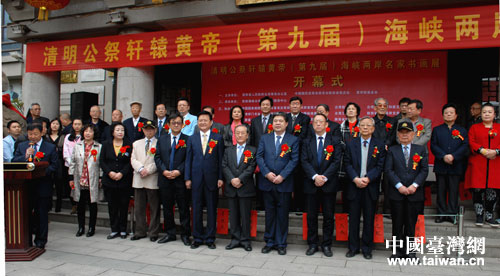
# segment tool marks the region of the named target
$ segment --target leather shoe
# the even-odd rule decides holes
[[[92,237],[95,233],[95,227],[89,227],[89,229],[86,235],[86,237]]]
[[[167,235],[169,234],[166,235],[160,239],[159,238],[158,243],[166,243],[171,241],[175,241],[176,239],[176,237],[171,235]]]
[[[135,240],[139,240],[146,237],[144,234],[144,236],[138,235],[133,235],[130,239],[134,241]]]
[[[442,223],[444,221],[443,217],[440,216],[435,218],[435,223]]]
[[[151,242],[156,242],[158,240],[158,236],[151,236],[150,239]]]
[[[318,252],[318,247],[314,245],[310,245],[306,252],[307,257],[308,256],[310,256],[317,252]]]
[[[199,247],[199,246],[203,244],[199,242],[197,242],[196,241],[192,243],[190,247],[191,249],[195,249]]]
[[[261,253],[266,254],[267,254],[272,251],[272,247],[266,245],[266,246],[263,247],[261,251]]]
[[[252,246],[249,244],[245,244],[247,245],[243,245],[244,250],[249,252],[252,251]]]
[[[214,242],[210,242],[205,245],[207,245],[209,249],[216,249],[216,246]]]
[[[129,234],[124,233],[126,234],[120,234],[121,239],[126,239],[128,235]]]
[[[358,254],[360,252],[355,252],[351,250],[349,250],[346,254],[345,256],[348,258],[351,258]]]
[[[333,255],[333,253],[330,246],[323,246],[322,248],[323,254],[327,257],[332,257]]]
[[[231,250],[235,248],[240,247],[240,244],[237,242],[233,242],[233,241],[224,248],[227,250]]]
[[[363,257],[368,260],[372,259],[372,254],[368,252],[363,252]]]
[[[84,233],[84,228],[82,227],[83,228],[79,228],[76,234],[76,237],[79,237],[83,235]]]
[[[185,246],[189,246],[191,245],[191,241],[189,237],[190,236],[181,236],[181,239]]]
[[[116,238],[121,234],[117,233],[112,233],[108,235],[107,238],[108,239],[112,239]]]
[[[36,244],[36,247],[40,249],[44,249],[45,247],[45,245],[41,244]]]
[[[279,255],[286,255],[286,248],[284,247],[279,248],[277,250]]]

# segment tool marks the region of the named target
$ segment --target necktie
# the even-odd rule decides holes
[[[266,133],[267,127],[267,117],[264,117],[263,120],[262,125],[263,123],[263,133]]]
[[[324,148],[323,141],[323,137],[318,137],[319,141],[317,152],[317,157],[318,165],[321,165],[321,161],[323,156],[322,157],[323,151],[323,146]]]
[[[366,149],[368,142],[369,141],[364,140],[363,143],[363,145]]]
[[[239,165],[242,154],[243,148],[244,147],[240,145],[238,146],[237,157],[237,165]]]
[[[296,117],[297,117],[296,114],[295,116],[292,116],[292,129],[295,125]]]
[[[276,140],[277,138],[275,146],[276,148],[276,155],[279,155],[281,150],[280,146],[281,144],[280,139],[281,141],[281,136],[276,136]]]
[[[157,135],[158,139],[160,137],[163,127],[163,120],[159,120]]]
[[[406,164],[406,166],[408,166],[409,156],[408,146],[404,146],[404,151],[403,151]]]
[[[174,162],[175,150],[176,150],[175,148],[177,144],[176,142],[176,138],[174,135],[173,140],[173,142],[171,148],[170,158],[169,163],[169,169],[170,171],[173,170]]]
[[[204,155],[205,155],[207,144],[207,134],[203,134],[202,144],[203,154]]]
[[[145,147],[146,156],[147,156],[150,146],[150,139],[147,139],[147,141]]]
[[[38,146],[38,144],[34,144],[33,146],[34,150],[34,155],[36,155]]]

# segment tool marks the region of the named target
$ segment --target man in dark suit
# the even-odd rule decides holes
[[[62,130],[61,134],[64,135],[70,134],[70,133],[72,129],[72,121],[69,113],[61,113],[59,117],[60,123],[61,121],[61,126]]]
[[[17,148],[14,155],[13,162],[44,161],[50,163],[46,169],[44,177],[29,182],[30,209],[29,213],[33,215],[30,218],[30,244],[32,244],[31,235],[34,234],[35,236],[34,242],[36,247],[43,249],[47,243],[48,229],[48,214],[50,203],[52,199],[52,181],[50,175],[57,171],[58,161],[55,145],[43,141],[42,136],[42,125],[38,124],[29,124],[27,127],[28,141],[21,142]],[[36,232],[32,233],[33,229]]]
[[[95,105],[90,108],[90,119],[85,123],[89,124],[93,124],[98,130],[99,138],[98,137],[98,142],[102,143],[103,140],[105,136],[103,135],[105,130],[109,125],[109,124],[101,119],[100,120],[101,112],[101,111],[98,105]]]
[[[458,197],[460,177],[465,170],[468,151],[468,138],[466,129],[456,124],[457,114],[457,109],[454,104],[450,103],[444,105],[442,109],[444,123],[434,128],[431,137],[431,150],[435,157],[434,172],[436,173],[438,190],[437,197],[437,204],[438,214],[442,215],[435,218],[435,223],[440,223],[446,220],[453,223],[457,223],[453,216],[458,213]]]
[[[211,106],[204,106],[203,105],[202,110],[211,113],[213,121],[213,123],[210,129],[210,130],[220,134],[222,137],[224,134],[224,125],[218,122],[215,122],[215,109]],[[194,129],[195,132],[199,132],[199,127],[196,125]],[[215,129],[217,130],[214,130]]]
[[[351,182],[346,188],[349,205],[349,236],[348,251],[345,256],[350,258],[358,254],[361,246],[364,259],[371,259],[372,255],[374,223],[374,219],[379,192],[380,180],[384,165],[385,153],[385,143],[371,136],[375,129],[375,122],[373,118],[369,117],[364,117],[359,121],[360,137],[354,139],[346,145],[345,161],[346,165],[346,170],[348,177]],[[360,247],[359,227],[361,211],[363,211],[363,230],[361,243]]]
[[[300,148],[302,143],[307,137],[309,135],[310,117],[301,112],[301,109],[303,102],[301,98],[296,96],[290,98],[289,103],[290,109],[290,113],[287,114],[288,122],[286,132],[294,136],[299,138],[299,161],[300,159]],[[292,210],[299,212],[303,211],[304,205],[303,182],[304,175],[299,163],[296,170],[293,172],[294,184]]]
[[[112,116],[111,114],[112,122],[110,126],[109,124],[106,128],[105,126],[103,133],[101,133],[101,141],[105,142],[106,141],[110,139],[113,139],[112,132],[111,134],[112,125],[116,123],[122,123],[123,118],[123,114],[121,110],[120,110],[117,109],[112,111]],[[125,132],[125,137],[126,135],[126,130]]]
[[[293,172],[296,168],[299,161],[299,143],[298,138],[285,132],[288,119],[285,113],[281,112],[274,115],[273,120],[273,125],[274,133],[262,135],[257,152],[257,163],[260,168],[261,174],[259,178],[259,189],[263,191],[263,196],[266,216],[265,221],[265,230],[264,239],[266,244],[262,249],[262,253],[268,253],[273,249],[277,249],[280,255],[285,255],[287,243],[288,225],[289,220],[288,215],[293,187]]]
[[[332,134],[334,136],[332,137],[337,137],[340,141],[342,140],[342,136],[340,128],[340,124],[336,122],[334,122],[328,119],[329,113],[329,106],[326,104],[318,104],[316,108],[316,113],[325,115],[327,118],[327,126],[326,131]],[[309,127],[309,136],[314,136],[315,132],[313,127]]]
[[[144,138],[144,134],[142,131],[142,126],[149,120],[140,116],[142,107],[142,103],[135,101],[130,104],[131,109],[132,117],[124,120],[123,124],[125,127],[125,133],[131,143],[135,142],[137,140]]]
[[[191,245],[192,250],[197,248],[204,243],[211,249],[215,249],[216,221],[217,213],[218,189],[222,187],[223,183],[222,168],[222,163],[224,148],[222,136],[210,130],[212,123],[212,117],[209,112],[203,111],[198,114],[197,120],[200,132],[192,135],[188,140],[185,167],[185,179],[187,188],[192,189],[193,219],[193,235],[194,241]],[[207,212],[207,226],[204,232],[203,223],[203,202],[206,202]]]
[[[339,138],[333,136],[331,132],[326,132],[327,124],[327,117],[322,114],[316,114],[313,118],[312,128],[314,131],[314,136],[311,135],[302,145],[301,161],[305,176],[304,189],[307,217],[307,223],[308,231],[307,238],[309,246],[306,255],[312,255],[319,250],[318,247],[319,240],[318,235],[318,210],[321,203],[323,210],[323,242],[321,246],[324,255],[328,257],[332,257],[331,245],[333,238],[335,202],[336,200],[336,192],[339,186],[338,173],[342,151],[342,147]]]
[[[405,246],[407,238],[413,239],[415,235],[415,227],[419,213],[423,209],[424,201],[424,187],[428,172],[428,157],[426,149],[422,145],[412,144],[413,139],[415,135],[413,124],[409,119],[404,119],[399,121],[397,128],[397,136],[401,144],[390,147],[386,156],[385,173],[389,180],[389,198],[391,202],[392,222],[392,236],[396,237],[396,241],[401,241]],[[411,258],[416,258],[416,254],[412,252],[408,255],[406,246],[401,247],[394,245],[396,253],[391,256],[391,258],[402,258],[407,256]]]
[[[222,163],[223,173],[225,180],[225,195],[228,199],[229,204],[230,216],[231,243],[225,247],[228,250],[241,246],[247,251],[252,251],[250,236],[250,220],[252,197],[255,197],[255,187],[253,175],[256,165],[256,148],[246,144],[249,134],[249,127],[246,125],[239,125],[235,127],[234,134],[238,144],[225,149],[224,156]]]
[[[183,118],[178,112],[169,116],[166,123],[171,131],[170,134],[165,134],[161,136],[157,144],[157,151],[155,155],[155,160],[158,171],[159,171],[158,184],[160,191],[160,195],[163,207],[164,223],[167,235],[160,239],[157,243],[164,243],[176,240],[176,228],[173,210],[175,202],[177,202],[179,213],[181,228],[181,238],[185,246],[191,245],[190,237],[191,233],[189,203],[189,195],[184,180],[186,152],[187,143],[189,136],[181,133],[183,122]]]
[[[167,118],[167,110],[165,104],[161,103],[155,105],[155,114],[157,118],[157,122],[158,130],[156,134],[156,136],[158,139],[163,135],[169,132],[167,131],[169,130],[165,130],[165,125],[168,125]]]

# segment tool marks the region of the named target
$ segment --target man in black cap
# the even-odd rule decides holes
[[[413,240],[415,233],[415,227],[419,213],[423,209],[424,199],[424,186],[428,173],[428,159],[426,147],[412,143],[415,133],[413,128],[413,124],[410,120],[405,118],[399,121],[397,128],[397,136],[401,145],[395,145],[389,148],[386,158],[385,173],[389,181],[389,189],[388,193],[391,204],[392,219],[393,219],[392,234],[399,243],[402,242],[404,245],[400,247],[395,244],[396,252],[390,258],[401,258],[405,257],[416,258],[415,253],[408,252],[408,248],[406,247],[407,237]]]

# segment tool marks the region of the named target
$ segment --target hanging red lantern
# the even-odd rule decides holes
[[[34,7],[39,9],[38,20],[48,20],[49,9],[50,10],[56,10],[61,9],[68,5],[68,4],[70,0],[25,0],[25,2]]]

